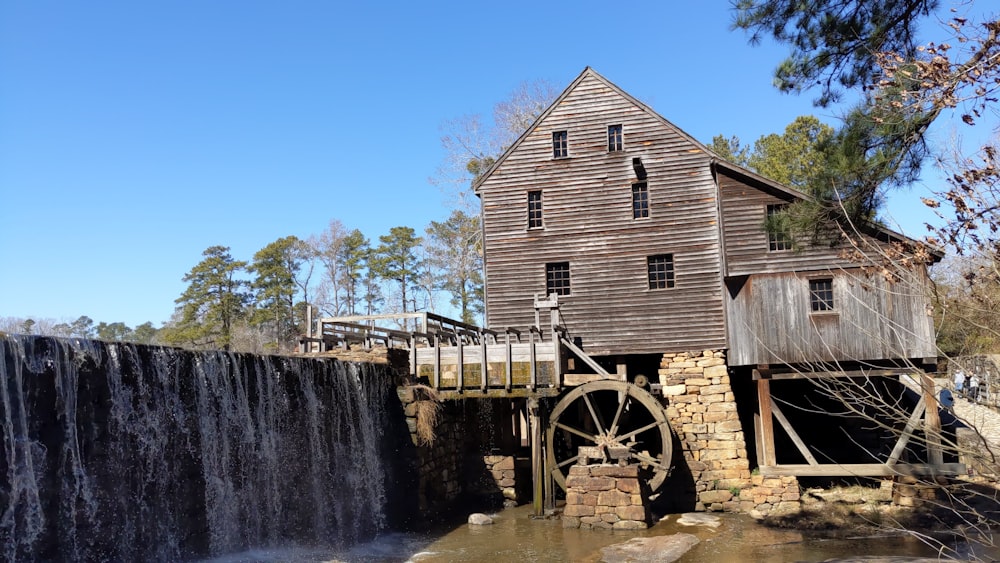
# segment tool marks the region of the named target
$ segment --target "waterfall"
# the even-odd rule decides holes
[[[380,366],[313,359],[214,352],[190,352],[172,348],[18,335],[0,335],[0,421],[3,453],[0,462],[0,558],[5,561],[36,560],[138,560],[179,561],[254,548],[293,545],[344,547],[368,538],[386,527],[393,468],[389,462],[395,442],[391,423],[402,417],[388,371]]]

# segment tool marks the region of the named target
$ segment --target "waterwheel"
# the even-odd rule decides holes
[[[551,413],[546,437],[548,465],[554,480],[565,490],[565,478],[570,466],[580,460],[580,447],[587,447],[586,453],[603,455],[608,462],[639,464],[652,493],[656,493],[669,474],[671,466],[672,434],[663,407],[659,401],[641,387],[622,381],[605,380],[590,382],[572,389],[561,398]]]

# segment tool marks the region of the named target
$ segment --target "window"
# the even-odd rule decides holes
[[[674,273],[673,258],[672,254],[664,254],[660,255],[648,256],[647,261],[649,289],[662,289],[674,287]]]
[[[766,221],[765,226],[768,233],[769,251],[779,251],[792,249],[792,243],[791,238],[788,234],[781,217],[775,217],[787,208],[787,204],[775,204],[766,206]]]
[[[553,133],[553,154],[554,158],[563,158],[568,157],[568,138],[567,131],[558,131]]]
[[[546,286],[547,294],[570,295],[570,275],[568,262],[560,262],[558,263],[546,263]]]
[[[543,226],[542,219],[542,191],[528,191],[528,228],[540,228]]]
[[[648,187],[646,182],[640,182],[632,185],[632,196],[633,218],[636,219],[649,217]]]
[[[830,311],[834,310],[833,288],[831,278],[826,278],[822,279],[817,279],[809,280],[810,299],[811,311],[816,312]]]
[[[623,146],[622,125],[620,124],[608,126],[608,152],[617,152],[623,150]]]

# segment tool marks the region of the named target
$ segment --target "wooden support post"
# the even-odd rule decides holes
[[[505,350],[506,354],[505,365],[505,390],[509,392],[512,387],[512,346],[510,337],[510,333],[509,331],[505,333]]]
[[[459,392],[462,392],[464,387],[464,359],[463,340],[461,335],[456,332],[457,350],[457,372],[456,376],[457,388]]]
[[[923,398],[926,406],[925,415],[925,425],[924,430],[927,442],[928,458],[928,463],[932,465],[943,465],[943,454],[941,444],[941,424],[937,399],[935,395],[935,386],[931,377],[925,371],[921,376],[921,385],[923,393]]]
[[[438,335],[435,333],[433,337],[434,341],[434,368],[432,386],[435,390],[439,390],[441,381],[441,356],[440,339]]]
[[[542,455],[543,451],[542,444],[542,437],[540,405],[536,398],[530,398],[527,403],[531,436],[531,455],[532,477],[533,505],[534,516],[544,516],[544,465]]]
[[[488,359],[487,355],[488,345],[486,341],[486,337],[480,336],[481,346],[480,345],[481,353],[481,381],[480,390],[484,393],[486,392],[488,385]]]
[[[419,375],[419,372],[417,364],[417,357],[416,336],[411,334],[409,338],[408,344],[410,348],[410,372],[414,383],[416,383]]]
[[[764,466],[772,466],[776,465],[776,458],[774,441],[773,422],[773,418],[771,408],[771,398],[769,388],[770,381],[766,379],[761,379],[757,381],[761,434],[760,438],[764,456],[763,462],[758,462]]]
[[[533,329],[529,334],[529,372],[530,370],[529,387],[530,390],[535,390],[537,386],[537,360],[536,351],[535,332]]]

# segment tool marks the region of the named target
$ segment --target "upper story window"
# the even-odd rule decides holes
[[[553,158],[563,158],[568,157],[568,136],[567,131],[557,131],[553,133]]]
[[[646,182],[639,182],[632,185],[632,198],[633,218],[636,219],[649,217],[648,187]]]
[[[769,204],[766,208],[766,226],[768,234],[769,250],[774,251],[788,250],[792,249],[792,240],[784,226],[777,222],[776,216],[787,208],[787,204]]]
[[[822,278],[809,280],[810,302],[811,312],[817,312],[834,311],[834,298],[833,293],[832,278]]]
[[[647,260],[648,277],[649,289],[661,289],[674,287],[674,266],[672,253],[659,255],[649,256]]]
[[[620,124],[608,126],[608,152],[617,152],[623,150],[623,144],[622,125]]]
[[[547,294],[570,295],[570,274],[568,262],[560,262],[556,263],[546,263],[546,288]]]
[[[538,191],[528,191],[528,198],[527,213],[528,215],[528,229],[543,227],[542,208],[542,193],[539,189]]]

